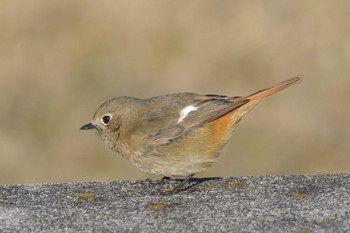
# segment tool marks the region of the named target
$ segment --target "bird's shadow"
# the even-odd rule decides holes
[[[186,191],[191,189],[196,186],[204,182],[214,180],[220,180],[224,178],[220,177],[204,177],[202,178],[192,178],[188,181],[189,185],[181,189],[180,192],[182,191]],[[184,180],[182,179],[171,179],[171,181],[181,182]]]
[[[169,178],[165,179],[164,178],[156,182],[155,182],[151,180],[146,180],[149,185],[152,184],[153,187],[158,186],[159,189],[152,194],[157,195],[161,194],[165,196],[172,195],[176,193],[181,193],[185,191],[188,192],[195,192],[199,190],[193,187],[195,187],[203,183],[204,182],[214,180],[221,180],[224,178],[220,177],[206,177],[202,178],[192,178],[188,180],[188,184],[183,187],[177,191],[172,193],[173,187],[172,190],[162,191],[161,190],[165,187],[170,185],[170,183],[174,185],[176,190],[176,184],[174,183],[182,184],[180,183],[184,181],[184,179],[177,178],[173,179]]]

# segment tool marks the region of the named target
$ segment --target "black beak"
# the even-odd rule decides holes
[[[87,130],[95,128],[95,126],[91,123],[89,123],[84,125],[79,129],[82,130]]]

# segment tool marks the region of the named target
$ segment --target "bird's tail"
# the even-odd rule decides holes
[[[300,77],[296,77],[289,79],[282,82],[270,88],[264,89],[257,92],[248,96],[245,96],[237,98],[232,99],[232,102],[239,102],[243,100],[249,99],[250,100],[246,105],[256,104],[257,103],[262,99],[273,94],[282,90],[290,86],[298,83],[301,82],[302,78]]]
[[[243,105],[237,108],[230,113],[229,114],[234,124],[232,125],[236,125],[244,115],[251,111],[263,98],[280,91],[292,85],[299,83],[302,79],[301,77],[296,77],[289,79],[282,82],[270,88],[264,89],[250,95],[241,97],[236,97],[230,100],[234,103],[242,102],[246,102]]]

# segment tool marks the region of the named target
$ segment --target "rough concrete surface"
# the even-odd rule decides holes
[[[0,232],[301,232],[350,232],[350,174],[331,174],[327,175],[262,176],[258,177],[241,177],[198,179],[192,179],[191,187],[177,194],[169,194],[168,188],[177,184],[176,180],[161,186],[155,185],[156,180],[76,183],[17,185],[6,185],[0,186]]]

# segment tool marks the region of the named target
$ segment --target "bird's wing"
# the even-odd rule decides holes
[[[138,129],[141,130],[145,138],[156,144],[161,144],[168,143],[189,132],[194,129],[214,120],[249,102],[249,100],[244,100],[233,103],[231,100],[235,97],[231,97],[212,95],[205,96],[199,96],[202,98],[196,98],[190,102],[187,101],[185,104],[176,102],[176,103],[167,105],[152,112]]]

